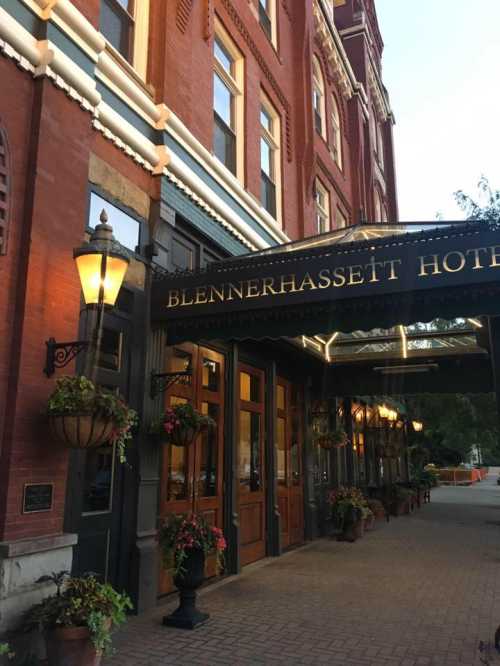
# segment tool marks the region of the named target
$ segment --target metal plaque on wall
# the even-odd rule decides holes
[[[49,511],[52,509],[53,501],[53,483],[35,483],[33,484],[25,484],[23,496],[23,513],[27,513]]]

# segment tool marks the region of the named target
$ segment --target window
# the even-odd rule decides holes
[[[0,255],[7,253],[7,233],[9,221],[9,207],[10,177],[10,161],[6,135],[4,131],[0,127]]]
[[[88,226],[93,229],[99,222],[101,212],[104,208],[108,217],[108,224],[112,226],[115,239],[128,249],[135,252],[140,240],[140,225],[139,221],[132,217],[116,206],[101,197],[94,192],[91,192],[90,201],[90,208]]]
[[[259,0],[259,21],[261,26],[269,39],[275,47],[277,46],[276,11],[276,0]]]
[[[221,26],[216,23],[216,34],[214,41],[214,154],[233,174],[243,180],[243,58]]]
[[[383,170],[384,167],[384,148],[383,143],[382,128],[380,123],[377,123],[376,128],[376,150],[378,158],[379,164]]]
[[[337,207],[336,212],[335,225],[336,229],[346,228],[347,224],[347,218],[341,210]]]
[[[126,60],[130,62],[142,77],[146,78],[149,17],[149,0],[102,0],[100,14],[100,30],[108,41]]]
[[[316,210],[316,219],[317,233],[321,234],[330,230],[330,200],[328,191],[324,187],[319,179],[316,179],[315,188]]]
[[[326,141],[325,105],[324,80],[318,58],[313,55],[313,105],[315,129]]]
[[[260,116],[260,125],[261,129],[260,144],[261,166],[261,202],[263,206],[275,219],[279,219],[280,187],[280,120],[278,115],[270,103],[264,96],[261,101]]]
[[[332,122],[331,148],[334,160],[341,170],[342,168],[342,140],[339,107],[335,98],[332,94],[331,102],[332,100],[332,114],[331,118]]]

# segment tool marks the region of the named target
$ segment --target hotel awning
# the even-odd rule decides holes
[[[429,321],[438,318],[448,319],[500,314],[500,224],[483,222],[455,223],[436,222],[430,223],[359,225],[239,257],[216,262],[201,270],[156,275],[152,287],[152,322],[166,325],[169,344],[184,340],[215,339],[261,339],[372,330]]]

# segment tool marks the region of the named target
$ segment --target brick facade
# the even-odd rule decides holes
[[[45,26],[51,15],[36,13],[17,28],[23,39],[13,42],[0,58],[0,78],[4,93],[0,100],[0,126],[7,137],[10,148],[12,178],[8,252],[0,257],[0,526],[0,542],[60,534],[63,530],[69,452],[52,442],[41,413],[55,381],[44,376],[45,342],[51,335],[60,341],[77,339],[80,310],[80,287],[71,252],[81,243],[88,220],[90,159],[95,155],[115,173],[123,189],[129,181],[149,199],[152,210],[158,210],[163,180],[169,179],[171,161],[167,156],[165,168],[147,163],[168,132],[168,109],[175,114],[190,134],[210,153],[213,148],[213,45],[215,15],[244,57],[244,176],[241,190],[231,190],[233,200],[222,205],[217,197],[190,192],[197,179],[178,184],[182,177],[175,171],[176,187],[196,204],[200,216],[239,239],[246,234],[246,248],[251,250],[250,232],[229,229],[241,209],[252,215],[260,205],[260,98],[262,89],[281,118],[282,236],[275,232],[275,242],[317,234],[313,183],[318,176],[330,194],[331,220],[338,207],[352,225],[362,216],[375,219],[374,189],[379,189],[390,220],[398,220],[390,116],[381,119],[386,171],[376,168],[370,124],[365,112],[375,109],[366,67],[370,59],[379,64],[382,40],[376,41],[378,52],[370,54],[363,31],[343,40],[344,56],[362,89],[356,91],[353,79],[349,96],[341,88],[336,67],[349,71],[346,64],[334,65],[316,26],[312,1],[276,1],[277,50],[270,42],[258,22],[258,0],[198,0],[194,2],[150,0],[147,81],[141,82],[112,51],[114,83],[94,72],[102,54],[90,56],[80,45],[99,23],[99,1],[72,0],[80,19],[61,24],[71,26],[56,47],[63,52],[78,30],[80,41],[64,54],[77,69],[87,57],[86,74],[52,62],[50,71],[37,59],[36,48],[18,46],[35,23]],[[54,507],[49,513],[22,515],[22,499],[24,483],[54,481]],[[312,55],[320,60],[325,84],[327,136],[326,142],[314,129],[312,106]],[[372,31],[378,31],[371,1],[350,0],[334,10],[339,34],[357,24],[354,4],[368,13]],[[332,95],[339,105],[343,164],[341,171],[332,156],[330,126]],[[96,89],[119,119],[110,124]],[[151,106],[166,120],[150,120]],[[151,137],[135,140],[145,125]],[[323,0],[318,7],[327,22]],[[157,221],[151,212],[151,230]],[[94,36],[90,54],[99,40]],[[0,27],[0,38],[9,40]],[[262,219],[255,213],[256,228]]]

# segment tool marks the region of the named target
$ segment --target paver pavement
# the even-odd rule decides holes
[[[326,664],[348,666],[436,666],[481,664],[477,647],[480,640],[489,641],[500,623],[500,486],[496,486],[496,474],[490,474],[486,480],[472,487],[443,487],[433,491],[432,502],[413,514],[377,524],[376,529],[354,544],[324,539],[275,559],[249,567],[238,577],[204,590],[199,599],[199,607],[211,613],[210,622],[192,632],[163,627],[160,618],[176,606],[175,598],[152,612],[133,619],[116,635],[117,655],[104,661],[105,666],[174,665]]]

